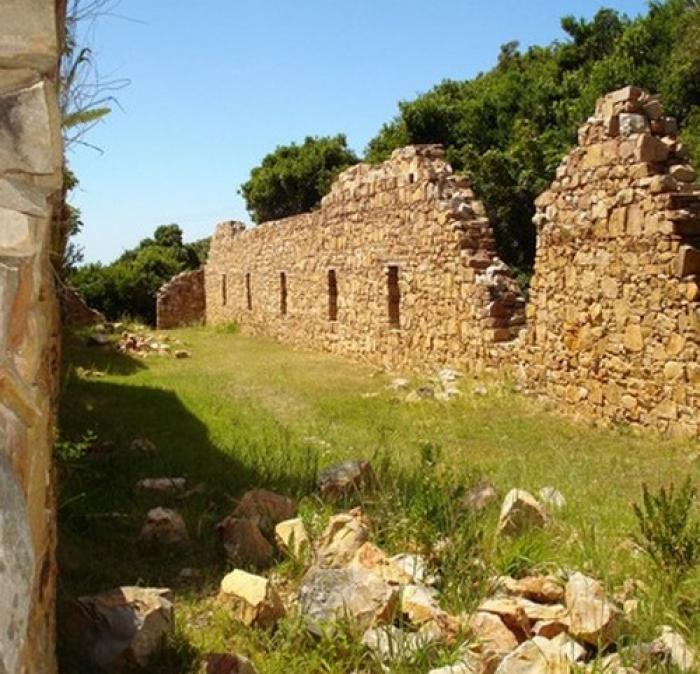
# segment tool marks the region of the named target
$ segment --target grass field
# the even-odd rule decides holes
[[[639,500],[642,482],[654,488],[700,475],[696,444],[569,421],[516,394],[506,382],[486,381],[487,395],[474,395],[472,380],[461,381],[462,397],[446,403],[428,399],[412,405],[386,387],[393,377],[341,359],[213,329],[189,329],[167,333],[193,353],[189,360],[155,356],[144,360],[120,354],[114,348],[86,346],[85,335],[67,336],[60,429],[62,440],[59,493],[61,600],[128,584],[172,587],[175,593],[178,628],[176,642],[152,672],[196,672],[200,652],[235,649],[253,658],[261,673],[351,672],[355,666],[380,672],[353,639],[312,641],[291,617],[274,635],[237,626],[212,600],[221,577],[229,570],[214,529],[246,488],[265,487],[299,497],[301,514],[317,529],[329,509],[312,494],[317,469],[343,458],[368,458],[382,483],[379,495],[365,505],[376,524],[376,541],[390,551],[420,544],[424,549],[443,535],[454,536],[451,552],[442,558],[445,608],[458,613],[478,600],[478,575],[578,568],[602,578],[611,591],[633,576],[649,586],[631,638],[651,638],[660,622],[675,625],[700,646],[700,578],[697,574],[671,591],[658,589],[652,565],[629,544],[635,522],[631,504]],[[549,484],[560,490],[569,502],[548,531],[505,542],[494,537],[498,506],[472,522],[455,507],[461,491],[483,476],[492,481],[503,495],[514,486],[534,491]],[[184,551],[145,550],[136,539],[146,511],[158,505],[178,508],[187,522],[193,543]],[[138,478],[185,475],[191,485],[204,484],[204,490],[184,498],[157,498],[134,492]],[[103,457],[81,456],[79,441],[88,434],[116,443],[117,450]],[[135,437],[149,437],[161,451],[152,457],[127,450]],[[62,674],[82,674],[88,671],[64,650]],[[292,576],[300,570],[285,562],[277,571]],[[400,672],[427,671],[410,662]],[[196,576],[182,579],[182,568],[196,569]],[[477,571],[472,558],[483,560]]]

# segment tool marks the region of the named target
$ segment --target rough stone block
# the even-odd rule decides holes
[[[635,148],[635,160],[638,162],[664,162],[668,159],[669,153],[669,149],[667,145],[657,138],[650,135],[644,134],[639,136]]]
[[[700,250],[690,245],[683,245],[677,257],[676,266],[676,274],[681,277],[698,274],[700,274]]]
[[[58,49],[55,3],[45,0],[4,0],[0,5],[0,58],[0,67],[27,68],[35,68],[49,73],[55,65]]]

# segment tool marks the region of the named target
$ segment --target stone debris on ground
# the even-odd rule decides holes
[[[361,546],[369,540],[370,534],[369,524],[359,508],[349,512],[337,514],[331,517],[328,524],[320,536],[316,548],[316,563],[321,567],[327,568],[344,566],[350,563]]]
[[[347,496],[351,494],[364,492],[376,487],[376,478],[369,462],[365,460],[356,459],[342,462],[328,467],[320,471],[317,480],[317,487],[322,496],[326,498]]]
[[[549,516],[540,502],[529,492],[521,489],[512,489],[506,496],[503,502],[499,519],[498,531],[502,534],[513,536],[532,529],[544,528],[549,523]]]
[[[257,670],[249,659],[237,654],[230,654],[212,653],[205,656],[201,674],[258,674]]]
[[[275,539],[278,549],[283,553],[298,559],[309,549],[309,538],[304,524],[301,518],[295,518],[280,522],[275,527]]]
[[[551,512],[557,511],[563,509],[566,505],[567,501],[563,494],[553,486],[545,486],[539,490],[537,494],[542,504]]]
[[[186,485],[186,478],[178,477],[163,477],[159,478],[145,478],[138,481],[136,485],[137,490],[162,494],[182,492]]]
[[[259,569],[267,569],[274,561],[274,548],[261,532],[256,522],[250,519],[229,517],[219,524],[217,528],[229,561],[236,565],[250,566]]]
[[[174,611],[170,590],[163,588],[121,587],[97,595],[80,597],[72,605],[64,627],[68,641],[73,642],[83,650],[91,664],[102,669],[116,670],[133,666],[147,668],[152,658],[162,649],[174,630]]]
[[[187,543],[189,539],[186,526],[182,516],[175,510],[161,507],[157,507],[150,510],[147,515],[139,536],[140,540],[146,543],[164,545],[182,545]]]
[[[479,512],[485,509],[492,503],[498,500],[498,493],[494,485],[488,480],[482,479],[467,490],[462,500],[461,504],[464,509]]]
[[[219,601],[228,608],[235,619],[248,626],[267,628],[274,626],[285,614],[285,609],[278,593],[269,579],[236,569],[224,577],[221,582],[219,596]]]
[[[293,518],[295,514],[295,502],[288,497],[266,489],[253,489],[244,493],[230,517],[250,520],[256,524],[267,538],[273,538],[275,526],[279,523]]]

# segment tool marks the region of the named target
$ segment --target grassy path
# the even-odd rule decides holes
[[[316,469],[341,458],[369,458],[382,477],[419,475],[428,465],[438,484],[466,485],[485,475],[504,493],[515,485],[532,491],[549,484],[563,492],[568,502],[555,532],[494,551],[490,562],[495,570],[510,569],[510,564],[587,566],[613,583],[644,570],[625,541],[634,523],[630,504],[638,499],[643,481],[654,487],[700,474],[700,467],[690,459],[698,447],[688,442],[596,428],[561,418],[512,392],[507,385],[487,381],[488,394],[476,397],[469,380],[462,381],[463,397],[446,403],[430,400],[411,405],[387,388],[390,376],[328,355],[290,349],[270,342],[207,329],[193,329],[171,332],[193,355],[185,360],[154,356],[145,360],[128,357],[110,348],[85,346],[84,336],[68,338],[65,351],[66,368],[60,426],[63,439],[77,442],[87,431],[116,444],[117,450],[102,458],[86,457],[60,462],[61,596],[96,592],[122,583],[173,586],[181,615],[180,645],[162,672],[185,672],[199,650],[236,645],[250,651],[262,672],[346,671],[317,663],[318,651],[290,647],[300,635],[243,635],[212,608],[210,598],[227,567],[214,533],[214,524],[229,512],[235,499],[248,487],[263,486],[304,498],[311,490]],[[136,538],[146,510],[159,504],[181,510],[194,542],[186,552],[143,551]],[[159,498],[136,493],[133,486],[139,478],[180,475],[206,489],[185,499]],[[127,450],[135,437],[147,437],[161,449],[154,457]],[[179,574],[184,567],[198,570],[195,578],[183,579]],[[78,674],[70,665],[70,655],[64,655],[64,674]],[[277,657],[286,658],[284,669],[274,669]],[[404,541],[386,538],[385,545],[398,547]],[[315,507],[314,499],[306,498],[309,510]]]

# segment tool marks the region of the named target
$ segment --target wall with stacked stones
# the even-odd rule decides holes
[[[579,144],[564,160],[549,191],[538,197],[535,221],[538,230],[536,262],[527,311],[529,329],[520,357],[523,382],[533,391],[546,394],[573,411],[611,420],[649,426],[664,431],[697,435],[700,431],[700,197],[692,182],[696,176],[677,137],[676,121],[664,116],[660,100],[630,86],[600,99],[594,116],[579,130]]]
[[[199,324],[204,321],[206,302],[204,286],[204,269],[199,269],[184,272],[174,277],[158,290],[156,302],[157,328],[166,329]]]
[[[64,8],[59,0],[24,0],[0,4],[0,672],[42,674],[55,671],[54,655],[55,515],[51,461],[53,440],[55,376],[57,371],[57,310],[49,257],[54,212],[60,200],[62,184],[62,149],[56,89],[56,75]]]
[[[395,151],[390,160],[375,166],[359,164],[341,173],[317,211],[261,225],[249,230],[239,223],[224,223],[216,229],[205,269],[206,315],[208,323],[238,322],[245,330],[294,344],[327,350],[388,367],[425,368],[444,364],[475,369],[499,362],[523,325],[523,300],[507,267],[498,259],[488,219],[464,177],[454,176],[439,146],[411,146]]]
[[[106,322],[106,318],[102,313],[88,305],[84,299],[75,288],[64,284],[58,291],[60,305],[62,324],[68,326],[82,327],[100,324]]]

